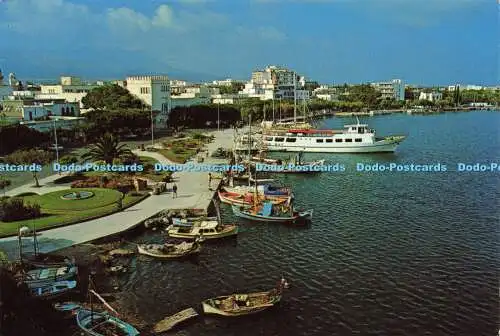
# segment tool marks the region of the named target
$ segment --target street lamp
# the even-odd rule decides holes
[[[58,148],[57,133],[56,124],[57,118],[55,118],[53,119],[54,125],[54,132],[55,142],[56,158],[57,163],[59,163],[59,155]]]
[[[153,148],[154,146],[154,124],[153,111],[153,107],[151,103],[151,112],[150,110],[151,116],[151,142]]]

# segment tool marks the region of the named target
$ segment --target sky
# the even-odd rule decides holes
[[[0,66],[5,76],[13,71],[19,79],[51,79],[63,75],[73,75],[88,79],[124,78],[128,75],[143,74],[166,74],[176,79],[195,80],[211,80],[229,78],[249,80],[252,71],[274,64],[287,67],[310,79],[325,83],[362,83],[400,78],[406,83],[426,85],[469,84],[496,85],[500,83],[499,65],[500,7],[496,0],[170,0],[0,0]]]

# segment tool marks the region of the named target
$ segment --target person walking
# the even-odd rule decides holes
[[[211,190],[212,175],[209,171],[208,176],[209,177],[208,184],[208,189]]]
[[[172,186],[173,194],[173,198],[176,198],[177,196],[177,186],[174,182],[173,188]]]

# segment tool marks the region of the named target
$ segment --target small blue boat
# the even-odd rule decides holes
[[[232,206],[233,213],[237,216],[243,218],[256,221],[292,224],[307,221],[312,219],[313,209],[310,209],[306,211],[297,211],[293,209],[292,211],[287,211],[279,205],[274,205],[270,202],[264,202],[260,209],[254,206],[250,208],[241,206]]]
[[[139,336],[139,331],[129,324],[105,312],[100,313],[85,309],[80,309],[77,314],[76,320],[79,327],[84,331],[86,335],[93,336],[101,336],[110,335],[110,332],[114,332],[115,335],[124,336]]]
[[[76,288],[77,282],[75,281],[58,281],[48,284],[44,284],[40,286],[30,288],[31,295],[43,299],[51,299],[62,295]]]

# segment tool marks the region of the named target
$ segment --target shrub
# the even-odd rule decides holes
[[[0,220],[5,222],[9,222],[27,219],[41,217],[41,210],[38,204],[29,205],[31,204],[24,204],[23,198],[12,198],[5,200],[1,201],[0,206]]]
[[[131,191],[133,192],[129,192],[128,195],[134,197],[139,197],[144,195],[145,194],[135,191]]]
[[[162,178],[162,182],[172,182],[172,172],[166,172]]]

